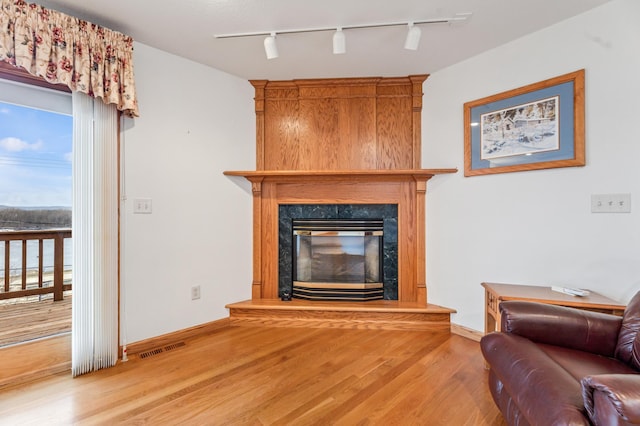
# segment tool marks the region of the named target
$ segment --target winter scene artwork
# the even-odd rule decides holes
[[[480,155],[482,160],[493,160],[506,157],[524,155],[530,155],[543,152],[558,150],[560,146],[558,127],[559,119],[559,96],[548,98],[480,115]]]
[[[464,103],[464,176],[470,176],[581,166],[585,166],[585,149],[584,130],[585,126],[584,95],[584,83],[585,69],[576,71]]]

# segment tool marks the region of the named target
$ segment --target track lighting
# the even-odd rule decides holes
[[[261,31],[244,33],[222,34],[214,35],[214,37],[219,39],[228,38],[267,36],[264,40],[264,46],[266,55],[268,59],[273,59],[279,57],[276,42],[276,35],[316,32],[327,32],[336,29],[333,35],[333,54],[342,54],[346,53],[346,39],[343,29],[349,29],[376,28],[396,26],[408,26],[408,30],[405,42],[404,48],[410,50],[417,50],[420,42],[421,30],[415,25],[438,24],[451,24],[463,22],[470,18],[471,13],[458,13],[452,17],[446,18],[439,18],[399,22],[386,22],[346,25],[339,27],[324,27],[293,29],[286,29],[275,31]]]
[[[272,59],[279,57],[276,41],[276,34],[277,33],[273,32],[264,39],[264,46],[267,59]]]
[[[407,35],[405,41],[404,48],[408,50],[417,50],[420,42],[421,32],[420,28],[416,27],[413,22],[408,22],[408,30]]]
[[[333,54],[342,54],[346,53],[346,40],[345,35],[341,27],[338,27],[336,31],[333,36]]]

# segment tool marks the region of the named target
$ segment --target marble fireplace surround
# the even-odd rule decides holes
[[[279,210],[281,205],[323,205],[388,204],[397,205],[397,237],[398,241],[397,284],[397,301],[402,302],[412,302],[427,305],[425,258],[425,199],[428,180],[437,174],[456,173],[457,169],[411,169],[407,170],[336,170],[318,171],[306,170],[284,171],[225,171],[226,176],[242,176],[251,182],[253,201],[253,266],[252,299],[277,299],[280,293],[279,266]]]
[[[293,274],[293,219],[383,219],[383,226],[382,265],[383,300],[397,300],[398,266],[397,209],[397,204],[297,204],[290,205],[280,204],[279,209],[279,297],[286,291],[293,295],[293,284],[292,280]]]

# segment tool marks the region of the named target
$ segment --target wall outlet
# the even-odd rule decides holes
[[[151,214],[152,212],[152,200],[150,199],[134,199],[133,212],[135,214]]]
[[[631,213],[631,194],[627,193],[621,194],[591,194],[591,213]]]
[[[200,286],[193,286],[191,289],[191,299],[194,300],[200,299],[201,295],[201,290]]]

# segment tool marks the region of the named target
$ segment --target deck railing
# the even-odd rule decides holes
[[[52,293],[54,301],[63,300],[64,291],[71,290],[72,286],[70,279],[65,282],[65,271],[67,275],[71,270],[71,265],[65,265],[64,241],[72,237],[72,229],[56,229],[54,230],[20,231],[6,231],[0,232],[0,252],[4,251],[4,267],[0,269],[0,278],[3,282],[0,288],[0,300],[31,296],[48,294]],[[52,264],[45,264],[45,241],[53,241],[47,243],[47,257],[52,258]],[[34,248],[37,248],[37,257],[34,257]],[[16,248],[21,251],[20,256],[15,252]],[[12,257],[12,248],[14,252]],[[51,257],[51,248],[53,252]]]

